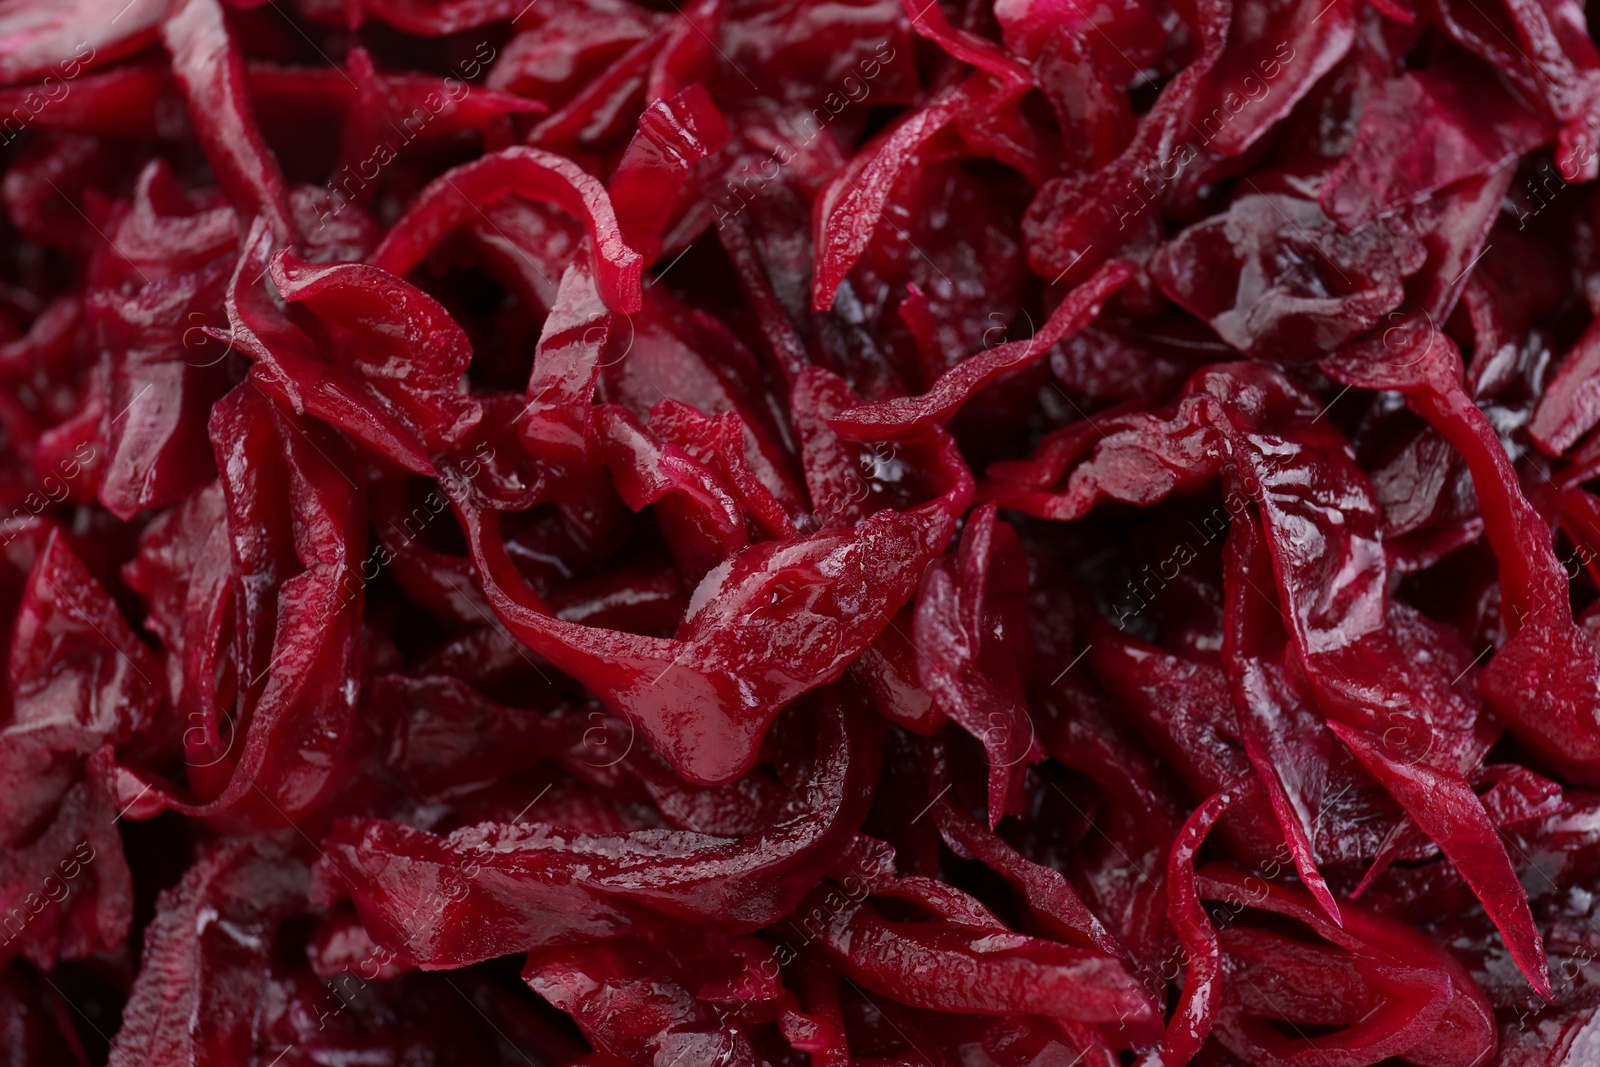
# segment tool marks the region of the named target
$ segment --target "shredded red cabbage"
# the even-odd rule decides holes
[[[558,1067],[1591,1067],[1600,1062],[1600,110],[1600,49],[1573,0],[841,0],[0,0],[0,877],[0,1067]]]

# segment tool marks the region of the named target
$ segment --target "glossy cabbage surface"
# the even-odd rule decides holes
[[[1600,1062],[1600,59],[1586,10],[1575,0],[120,0],[0,0],[0,1067],[1593,1067]]]

